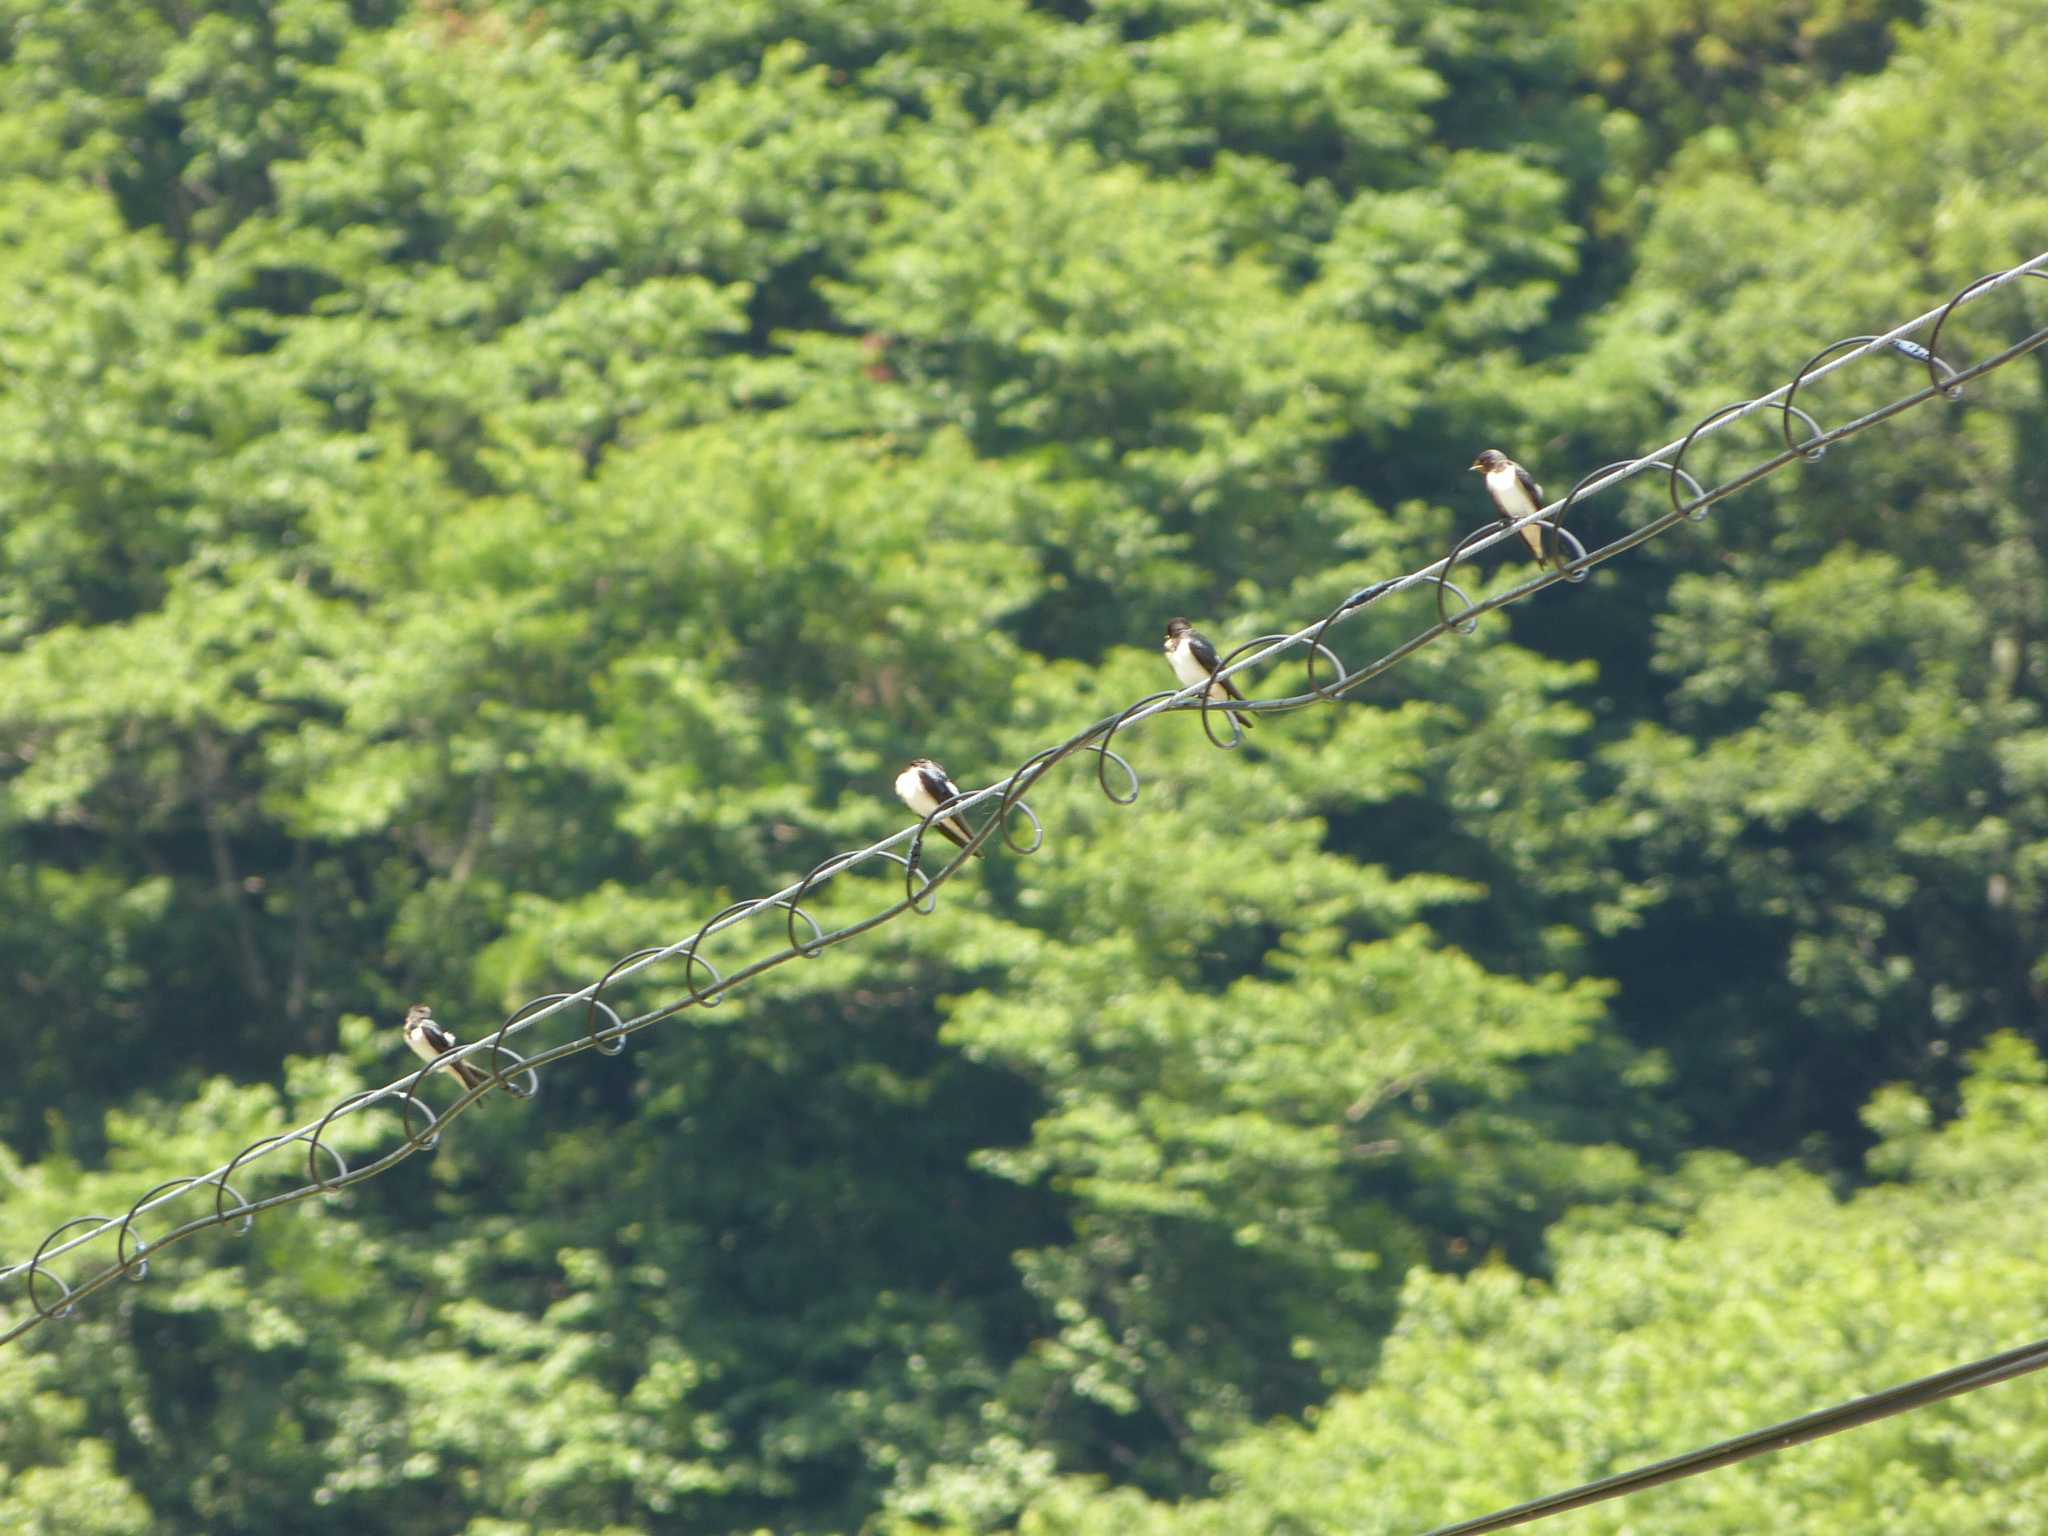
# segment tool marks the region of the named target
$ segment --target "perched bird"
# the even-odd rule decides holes
[[[1163,645],[1165,657],[1184,686],[1193,686],[1207,679],[1214,679],[1206,693],[1212,701],[1219,696],[1227,699],[1241,701],[1245,698],[1227,678],[1213,678],[1220,665],[1218,654],[1208,640],[1184,618],[1177,617],[1169,620]],[[1249,714],[1235,712],[1234,716],[1247,731],[1254,724]]]
[[[894,788],[900,799],[920,817],[929,816],[945,805],[961,797],[962,792],[939,763],[926,757],[912,761],[896,778]],[[958,846],[966,847],[972,836],[963,818],[956,814],[939,818],[931,823],[939,833]],[[975,848],[976,856],[985,856],[986,848]]]
[[[429,1063],[458,1047],[460,1042],[449,1031],[430,1016],[430,1007],[425,1004],[415,1004],[408,1010],[403,1027],[405,1041],[417,1056]],[[449,1068],[460,1080],[465,1088],[474,1088],[489,1081],[488,1075],[465,1060],[455,1060]]]
[[[1488,448],[1469,466],[1471,470],[1483,472],[1486,487],[1503,522],[1511,524],[1538,511],[1544,504],[1543,492],[1526,470],[1498,450]],[[1522,526],[1519,532],[1536,560],[1544,561],[1542,526],[1532,523]]]

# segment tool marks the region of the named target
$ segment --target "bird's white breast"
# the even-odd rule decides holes
[[[920,770],[913,766],[900,773],[895,782],[895,789],[900,798],[921,816],[931,814],[940,803],[926,789]]]
[[[1182,635],[1166,651],[1167,658],[1177,678],[1185,685],[1191,686],[1206,681],[1210,674],[1195,657],[1188,636]]]
[[[1498,507],[1511,518],[1520,518],[1539,510],[1521,483],[1517,468],[1510,464],[1487,472],[1484,477]]]

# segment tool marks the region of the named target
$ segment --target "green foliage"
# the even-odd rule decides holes
[[[1182,611],[1230,646],[1433,556],[1489,512],[1466,463],[1501,444],[1551,483],[1659,439],[1689,416],[2047,243],[2037,6],[1670,7],[1353,0],[818,0],[0,5],[0,974],[16,1004],[0,1028],[0,1260],[402,1069],[395,1019],[421,996],[462,1035],[902,824],[888,782],[920,752],[974,786],[1167,680],[1157,636]],[[1421,1523],[1811,1401],[1827,1374],[1930,1364],[2018,1306],[2038,1256],[1988,1217],[2000,1180],[2027,1189],[2040,1067],[2018,1042],[2048,981],[2048,728],[2041,720],[2040,374],[2014,369],[1723,506],[1709,522],[1414,659],[1340,706],[1267,719],[1228,757],[1185,715],[1120,732],[1144,785],[1119,809],[1073,763],[1033,789],[1044,849],[989,858],[939,906],[635,1038],[625,1059],[564,1062],[530,1105],[486,1098],[431,1153],[349,1193],[156,1254],[151,1272],[0,1354],[0,1525],[42,1531],[521,1533]],[[1942,1528],[1978,1523],[1961,1457],[2032,1475],[1999,1410],[1964,1407],[1863,1482]],[[1978,357],[2041,314],[2031,290],[1965,315],[1943,349]],[[1354,664],[1411,634],[1427,599],[1404,595],[1332,633]],[[1797,1525],[1838,1483],[1786,1473],[1737,1525]],[[1819,1174],[1740,1169],[1722,1148],[1895,1183],[1837,1203]],[[899,887],[861,872],[817,894],[825,921],[870,912]],[[1832,423],[1912,373],[1804,391]],[[621,1008],[676,1001],[674,966],[618,986]],[[352,1159],[396,1136],[383,1110],[341,1122]],[[725,968],[773,940],[767,917],[708,946]],[[1987,1263],[1908,1264],[1949,1240]],[[1687,1331],[1724,1296],[1726,1340]]]
[[[1556,1280],[1542,1285],[1494,1265],[1460,1280],[1416,1272],[1372,1386],[1336,1396],[1310,1422],[1247,1435],[1225,1454],[1222,1497],[1172,1508],[1094,1494],[1077,1482],[1049,1492],[1018,1528],[1032,1533],[1229,1531],[1260,1522],[1303,1531],[1415,1532],[1643,1464],[2033,1338],[2048,1253],[2037,1230],[2009,1219],[2013,1204],[2040,1192],[2039,1140],[2048,1117],[2041,1060],[2032,1048],[2006,1035],[1981,1055],[1961,1119],[1932,1132],[1924,1102],[1896,1093],[1871,1112],[1890,1135],[1875,1163],[1900,1179],[1839,1202],[1818,1178],[1794,1169],[1742,1170],[1721,1157],[1702,1158],[1670,1181],[1638,1219],[1571,1222],[1554,1232]],[[1776,1524],[1848,1530],[1897,1521],[1994,1527],[2014,1521],[2041,1496],[2048,1460],[2035,1433],[2039,1385],[2020,1384],[1970,1396],[1573,1515],[1589,1531],[1717,1532]]]
[[[1924,7],[1915,0],[1831,0],[1817,6],[1774,0],[1700,0],[1678,5],[1659,5],[1640,0],[1600,0],[1579,10],[1573,22],[1588,77],[1609,98],[1656,123],[1672,140],[1716,122],[1746,122],[1812,93],[1815,83],[1880,65],[1888,51],[1887,29],[1897,22],[1917,19]]]
[[[1703,1111],[1739,1146],[1782,1151],[1813,1132],[1854,1139],[1854,1106],[1883,1080],[1904,1075],[1940,1092],[1963,1051],[1996,1029],[2032,1027],[2040,940],[2031,912],[2034,794],[2023,764],[2040,716],[2043,660],[2029,635],[2044,592],[2037,436],[2042,376],[2022,367],[1945,412],[1920,413],[1717,512],[1697,538],[1663,544],[1648,686],[1659,699],[1608,747],[1624,859],[1648,923],[1623,942],[1654,961],[1646,973],[1617,951],[1595,957],[1644,1007]],[[1791,119],[1760,178],[1710,134],[1682,153],[1641,247],[1643,270],[1577,372],[1594,401],[1653,431],[1654,410],[1686,415],[1783,378],[1808,347],[1916,312],[1978,271],[2048,243],[2048,206],[2026,192],[2042,149],[2012,135],[2022,84],[2048,63],[2039,32],[2002,6],[1941,6],[1880,75]],[[2032,280],[1959,319],[1941,345],[1955,357],[1981,357],[2042,323]],[[1917,382],[1915,364],[1802,390],[1801,404],[1835,423]],[[1698,463],[1729,465],[1777,428],[1760,418]],[[1750,985],[1726,987],[1721,955],[1745,955]],[[1984,205],[1989,186],[2013,188],[1994,215]]]

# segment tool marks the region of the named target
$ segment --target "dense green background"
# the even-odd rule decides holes
[[[395,1020],[416,996],[465,1033],[902,822],[888,780],[922,750],[974,785],[1166,677],[1157,634],[1180,611],[1232,643],[1426,559],[1487,514],[1470,458],[1501,445],[1556,487],[1776,381],[1827,340],[1883,327],[2048,244],[2048,8],[2039,0],[1508,0],[721,0],[0,1],[0,1082],[0,1259],[405,1067]],[[358,1533],[1412,1531],[2038,1334],[2048,1290],[2041,1008],[2048,989],[2047,363],[2032,360],[1727,503],[1711,518],[1220,757],[1185,717],[1132,734],[1146,794],[1117,811],[1075,770],[1036,792],[1045,851],[993,858],[940,907],[553,1075],[532,1107],[485,1103],[438,1152],[329,1204],[203,1239],[0,1355],[0,1530],[59,1533]],[[2020,1530],[2048,1497],[2044,1388],[2023,1383],[1588,1517],[1574,1531]],[[1952,342],[1967,357],[2048,321],[2048,284],[2026,283],[1967,314]],[[1915,381],[1904,359],[1813,392],[1828,415]],[[1354,658],[1422,620],[1408,597],[1346,632]],[[1703,451],[1703,472],[1769,444],[1767,420]],[[1608,528],[1651,513],[1655,487],[1587,509]],[[863,875],[821,904],[846,914],[887,896]]]

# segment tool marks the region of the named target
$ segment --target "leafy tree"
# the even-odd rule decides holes
[[[1855,1141],[1854,1105],[1884,1079],[1905,1075],[1938,1092],[1966,1048],[2000,1028],[2031,1027],[2039,998],[2027,858],[2034,805],[2025,763],[2041,706],[2039,659],[2030,638],[2042,587],[2038,470],[2027,447],[2041,414],[2040,373],[2023,365],[1989,379],[1959,407],[1929,406],[1724,504],[1703,527],[1658,543],[1650,589],[1647,695],[1655,701],[1604,755],[1615,778],[1621,855],[1652,915],[1592,963],[1622,981],[1623,1012],[1652,1024],[1636,1038],[1670,1048],[1713,1139],[1779,1153],[1815,1133]],[[2048,208],[2022,195],[1983,220],[1974,213],[2015,168],[2012,122],[2038,110],[2020,84],[2041,61],[2035,35],[2001,7],[1942,6],[1881,76],[1794,124],[1760,184],[1707,138],[1675,166],[1635,284],[1578,372],[1593,404],[1644,426],[1667,405],[1678,420],[1785,377],[1804,351],[1911,316],[1961,285],[1957,279],[2048,244]],[[1801,395],[1829,425],[1915,386],[1921,369],[1881,357]],[[1943,351],[1980,357],[2042,322],[2035,281],[1959,316]],[[1777,441],[1777,420],[1762,417],[1698,460],[1701,473],[1742,462]],[[1740,261],[1702,261],[1707,239]],[[1720,958],[1747,957],[1733,977]]]
[[[1226,1452],[1220,1497],[1170,1507],[1072,1482],[1048,1493],[1018,1529],[1038,1533],[1110,1530],[1227,1531],[1254,1520],[1302,1530],[1418,1531],[1633,1467],[2025,1341],[2039,1331],[2029,1300],[2048,1262],[2039,1234],[2008,1216],[2039,1174],[2034,1150],[2048,1124],[2048,1075],[2031,1047],[2003,1034],[1980,1054],[1960,1119],[1936,1131],[1930,1104],[1900,1088],[1879,1095],[1868,1112],[1881,1141],[1871,1167],[1888,1181],[1839,1201],[1820,1178],[1796,1169],[1743,1169],[1721,1154],[1697,1158],[1635,1217],[1573,1221],[1558,1229],[1555,1284],[1536,1283],[1496,1265],[1458,1280],[1416,1271],[1373,1383],[1335,1397],[1310,1423],[1258,1430]],[[1594,1507],[1572,1517],[1588,1531],[1625,1531],[1648,1519],[1680,1535],[1773,1523],[1807,1529],[1901,1521],[2009,1525],[2037,1499],[2048,1465],[2035,1433],[2039,1387],[2025,1382],[1959,1398],[1826,1440]]]
[[[1014,3],[215,4],[83,14],[0,4],[0,969],[21,1004],[0,1027],[4,1254],[398,1071],[397,1016],[422,996],[468,1040],[514,1008],[902,824],[888,781],[921,752],[973,785],[1167,679],[1156,637],[1178,611],[1230,645],[1431,557],[1488,511],[1465,464],[1496,442],[1542,471],[1614,457],[1817,345],[2040,242],[2037,204],[1984,190],[2039,151],[2036,27],[1973,0],[1938,7],[1885,58],[1870,9],[1831,12],[1806,57],[1776,11],[1697,23],[1741,44],[1697,118],[1666,70],[1690,34],[1547,4]],[[1341,706],[1267,718],[1226,758],[1182,715],[1120,733],[1145,789],[1114,811],[1073,762],[1032,791],[1046,846],[980,863],[939,906],[636,1038],[622,1061],[565,1061],[531,1104],[487,1096],[428,1159],[238,1240],[208,1236],[16,1348],[0,1510],[59,1525],[99,1477],[106,1530],[596,1532],[1145,1519],[1253,1473],[1284,1422],[1330,1423],[1441,1306],[1484,1295],[1506,1330],[1550,1304],[1503,1263],[1577,1292],[1576,1244],[1619,1239],[1650,1165],[1700,1143],[1809,1155],[1846,1175],[1867,1089],[1910,1075],[1938,1120],[1962,1049],[2030,1016],[2041,820],[2027,428],[2039,383],[2011,370],[1946,419],[1931,407],[1595,581],[1431,648]],[[1652,1225],[1704,1195],[1826,1225],[1819,1185],[1721,1162],[1669,1187]],[[1429,601],[1407,593],[1334,632],[1354,664],[1401,642]],[[901,888],[867,870],[815,895],[821,921],[862,915]],[[687,995],[673,964],[612,989],[627,1010]],[[705,947],[726,972],[774,938],[772,915]],[[1862,398],[1834,381],[1811,392],[1827,421]],[[351,1156],[393,1127],[348,1121]]]

